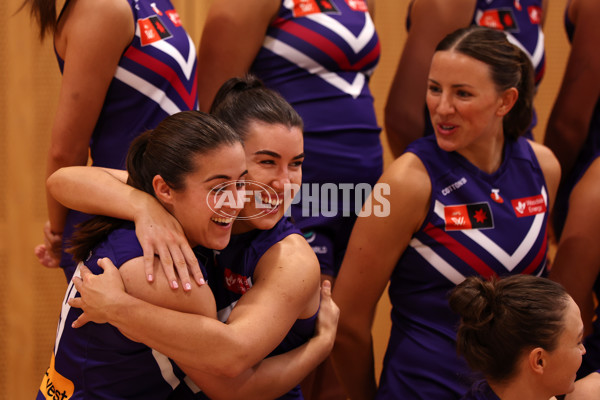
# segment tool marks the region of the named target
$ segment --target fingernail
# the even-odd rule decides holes
[[[185,286],[185,290],[189,291],[190,289],[191,291],[192,287],[190,283],[186,283]]]
[[[202,278],[200,278],[199,281],[200,285],[204,285],[206,283],[204,279]]]
[[[177,282],[178,281],[172,281],[172,287],[173,289],[177,289],[179,286]]]
[[[151,274],[149,274],[147,278],[149,282],[152,282],[153,280],[153,275]]]

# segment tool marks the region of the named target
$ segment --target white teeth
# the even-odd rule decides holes
[[[211,220],[218,223],[224,224],[228,224],[233,222],[234,218],[216,217],[212,217]]]
[[[278,196],[276,195],[272,197],[270,196],[266,198],[261,196],[257,193],[256,195],[256,199],[260,201],[263,204],[267,204],[273,207],[273,208],[279,206],[282,202],[283,204],[283,196]]]

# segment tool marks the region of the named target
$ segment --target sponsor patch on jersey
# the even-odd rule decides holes
[[[348,5],[352,10],[356,11],[367,12],[368,8],[366,2],[363,0],[345,0]]]
[[[309,244],[313,242],[316,238],[316,233],[313,231],[308,231],[302,233],[303,236]]]
[[[55,356],[52,354],[50,365],[45,374],[39,389],[42,396],[47,400],[68,400],[73,396],[74,390],[74,386],[73,382],[63,376],[55,370]]]
[[[540,193],[539,195],[517,199],[512,200],[511,203],[517,217],[526,217],[547,212],[546,211],[546,205],[543,197]]]
[[[530,20],[532,24],[541,24],[542,15],[542,11],[541,7],[537,6],[529,6],[527,9]]]
[[[500,191],[501,190],[492,188],[491,191],[490,197],[496,202],[500,204],[502,204],[504,201],[502,197],[500,195]]]
[[[478,20],[478,25],[491,28],[505,31],[509,32],[513,32],[518,31],[517,23],[512,9],[508,8],[504,9],[490,9],[482,12]]]
[[[150,5],[154,12],[160,16],[164,15],[163,14],[161,10],[157,7],[156,3],[152,2]]]
[[[252,287],[252,284],[250,278],[236,273],[227,268],[224,269],[225,279],[225,283],[228,290],[237,294],[243,295],[245,293]]]
[[[171,10],[169,10],[165,11],[166,14],[171,21],[175,27],[181,27],[181,22],[180,17],[177,11],[173,9]]]
[[[480,203],[444,206],[445,228],[447,231],[456,230],[481,229],[489,229],[494,227],[492,214],[488,202],[484,202]]]
[[[172,37],[172,35],[163,24],[160,20],[158,16],[152,16],[147,18],[138,20],[138,23],[140,30],[141,45],[144,46],[151,44],[158,41]]]
[[[339,12],[337,8],[331,0],[293,0],[293,13],[294,17],[300,17],[312,14],[321,13],[337,13]]]
[[[450,185],[449,185],[441,190],[441,195],[446,196],[463,186],[467,183],[467,181],[466,177],[461,177],[460,179]]]

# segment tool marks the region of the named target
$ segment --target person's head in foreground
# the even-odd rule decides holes
[[[515,398],[524,399],[546,399],[573,391],[576,374],[586,350],[582,344],[583,326],[578,306],[561,285],[548,279],[529,275],[515,275],[501,279],[485,280],[479,277],[469,277],[452,291],[449,300],[451,309],[461,316],[457,339],[457,351],[465,358],[472,369],[483,373],[490,388],[502,400]],[[485,390],[481,386],[476,390]]]

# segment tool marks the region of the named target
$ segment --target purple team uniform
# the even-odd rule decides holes
[[[145,131],[154,128],[166,117],[181,111],[197,109],[197,61],[195,45],[181,24],[178,14],[169,0],[127,0],[131,7],[135,26],[135,35],[129,46],[125,49],[109,87],[104,103],[90,141],[90,153],[94,166],[124,169],[129,146],[133,139]],[[89,215],[70,210],[67,217],[63,237],[63,248],[73,232],[75,225],[87,219]],[[70,255],[64,252],[60,263],[69,281],[76,267]],[[61,72],[65,63],[57,56]]]
[[[585,143],[584,143],[573,168],[565,177],[558,190],[556,204],[554,208],[554,216],[553,220],[555,232],[560,239],[560,237],[568,211],[569,196],[573,188],[589,167],[592,162],[600,155],[600,101],[597,101],[592,117]],[[600,369],[600,307],[596,307],[595,313],[596,317],[593,322],[593,330],[591,334],[585,338],[584,345],[586,349],[586,353],[583,357],[582,365],[578,373],[578,378],[582,378],[590,373]],[[574,24],[569,19],[565,9],[565,26],[569,39],[572,40],[575,28]],[[594,292],[597,298],[600,298],[600,278],[597,278],[594,284]]]
[[[465,361],[458,356],[456,350],[456,332],[460,318],[450,310],[447,299],[450,290],[470,275],[479,275],[486,278],[515,274],[544,275],[546,265],[548,201],[545,179],[530,144],[523,138],[505,143],[504,158],[500,168],[492,174],[484,173],[456,152],[447,152],[439,149],[434,136],[427,136],[412,143],[406,151],[416,154],[424,165],[430,178],[432,187],[430,208],[423,225],[413,236],[392,274],[389,290],[392,307],[392,330],[386,353],[377,399],[460,399],[478,376],[470,371]]]
[[[542,29],[542,0],[477,0],[471,24],[501,30],[505,33],[509,41],[524,51],[529,56],[535,71],[535,84],[539,84],[545,72],[545,58],[544,35]],[[426,133],[432,135],[433,131],[427,110],[425,110],[426,118]],[[533,137],[531,130],[537,124],[537,118],[534,112],[533,121],[525,135],[529,138]],[[410,19],[407,19],[407,28],[410,28]],[[409,13],[412,6],[412,1],[409,6]]]
[[[166,399],[186,375],[167,357],[143,344],[128,339],[110,324],[97,324],[91,322],[76,330],[70,326],[83,312],[79,309],[70,307],[66,301],[79,295],[71,281],[66,292],[57,329],[57,334],[50,365],[43,379],[37,396],[37,400],[62,399],[87,399],[91,398],[114,399]],[[142,249],[136,237],[134,223],[124,222],[122,227],[111,232],[106,239],[95,248],[84,264],[95,274],[102,274],[102,269],[96,265],[99,258],[108,257],[119,269],[125,262],[143,255]],[[75,275],[80,276],[77,269]]]
[[[494,392],[487,382],[488,381],[482,380],[473,385],[468,392],[461,400],[501,400]]]
[[[278,15],[268,28],[265,39],[251,69],[267,86],[279,92],[294,108],[304,120],[304,147],[303,182],[305,187],[311,184],[320,184],[296,204],[292,205],[292,215],[296,224],[304,233],[318,256],[323,272],[332,275],[337,274],[355,218],[355,194],[353,187],[359,183],[374,184],[382,173],[382,150],[372,96],[368,86],[369,79],[379,59],[380,43],[364,0],[282,0]],[[338,183],[346,183],[350,189],[345,195],[348,201],[344,202],[344,193],[336,187]],[[312,211],[311,195],[316,197],[318,216]],[[321,190],[325,183],[336,184],[327,186],[327,194]],[[359,208],[366,197],[358,200]],[[324,216],[323,207],[329,207]],[[320,201],[327,196],[325,203]]]
[[[226,322],[232,310],[242,295],[252,288],[254,271],[261,257],[274,245],[290,235],[302,233],[288,220],[284,217],[271,230],[253,230],[243,234],[233,235],[227,247],[223,250],[214,252],[214,263],[209,261],[207,265],[207,272],[210,279],[209,283],[214,294],[217,306],[219,321]],[[273,356],[287,352],[302,345],[314,336],[317,314],[309,318],[297,320],[281,343],[269,356]],[[287,400],[303,400],[299,384],[285,395],[279,398]],[[191,386],[185,390],[181,388],[177,390],[177,395],[171,398],[184,399],[190,398],[189,391],[196,392],[200,389]],[[195,398],[200,399],[208,398],[200,391]]]

